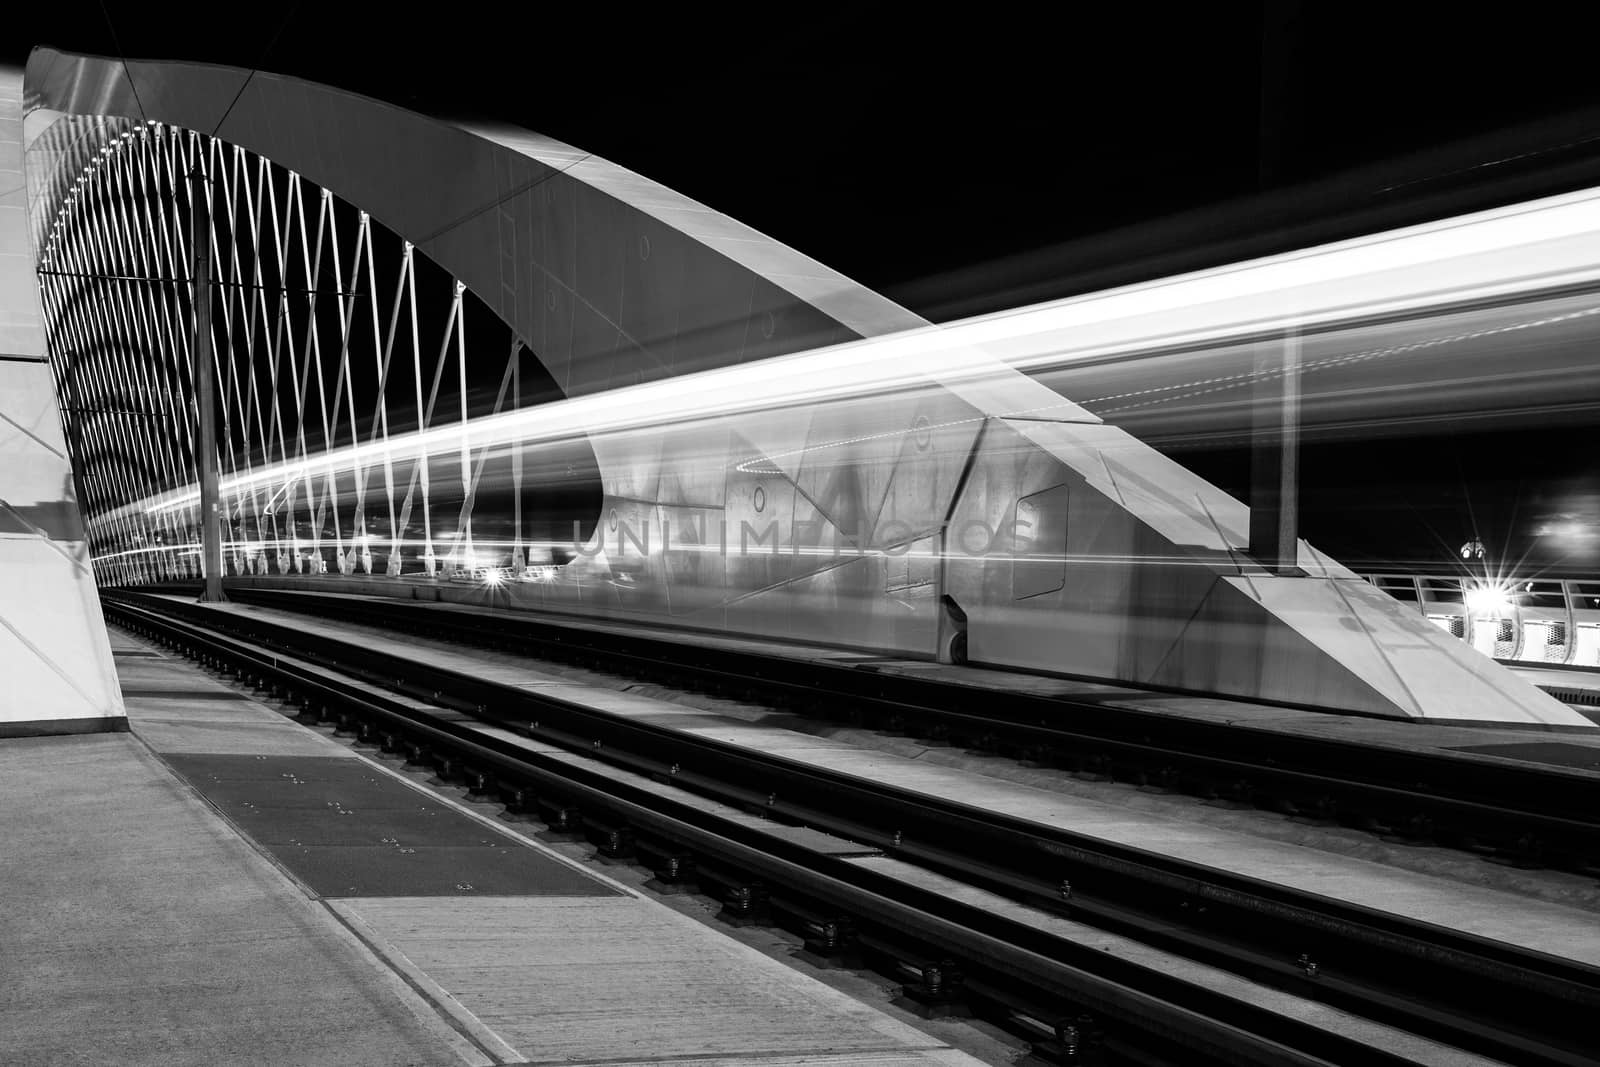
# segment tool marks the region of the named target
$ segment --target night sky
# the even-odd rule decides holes
[[[1046,18],[1029,6],[749,5],[698,12],[683,6],[446,3],[415,9],[396,4],[60,3],[50,15],[8,20],[4,60],[21,63],[33,42],[98,53],[207,60],[309,77],[432,113],[486,115],[540,131],[612,159],[721,210],[935,319],[988,311],[1600,181],[1600,92],[1592,41],[1562,5],[1519,4],[1490,19],[1462,5],[1330,3],[1059,6]],[[1396,481],[1474,499],[1475,521],[1532,507],[1513,466],[1478,478],[1428,464]],[[1462,530],[1413,531],[1405,551],[1433,554]],[[1550,475],[1565,485],[1590,467],[1575,460]],[[1349,452],[1332,467],[1371,466]],[[1546,454],[1575,454],[1560,442]]]
[[[393,3],[233,5],[107,2],[55,4],[60,14],[7,22],[6,59],[21,61],[32,42],[106,54],[209,60],[305,76],[430,112],[487,115],[528,127],[596,152],[718,208],[925,313],[939,313],[933,277],[1059,246],[1090,235],[1305,182],[1546,117],[1600,106],[1592,39],[1569,24],[1569,8],[1519,4],[1514,19],[1488,20],[1458,5],[1303,4],[1061,5],[1047,18],[1022,5],[962,6],[958,18],[927,6],[748,5],[699,15],[686,5],[645,6],[446,3],[417,16]],[[1094,246],[1043,257],[1019,277],[1063,286],[1117,257]],[[1262,226],[1247,208],[1236,225],[1218,221],[1208,236],[1221,239]],[[1301,213],[1314,218],[1350,205],[1312,196]],[[230,21],[230,10],[255,13],[249,23]]]

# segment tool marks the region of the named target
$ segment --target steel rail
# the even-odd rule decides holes
[[[824,660],[797,660],[637,633],[600,632],[525,613],[474,614],[419,602],[354,598],[241,587],[231,593],[248,602],[390,629],[424,632],[474,646],[502,647],[546,658],[593,661],[598,668],[696,688],[740,694],[821,717],[870,718],[916,736],[941,736],[1123,780],[1267,807],[1281,812],[1499,856],[1520,865],[1557,868],[1592,874],[1600,870],[1600,775],[1557,767],[1305,736],[1252,728],[1247,721],[1211,722],[1075,698],[991,690],[873,671],[871,663],[838,665]],[[1560,740],[1557,734],[1518,733],[1507,740]]]
[[[107,603],[107,615],[138,633],[176,647],[210,667],[237,671],[257,684],[289,691],[351,728],[359,717],[363,736],[381,729],[387,742],[402,736],[416,763],[425,758],[447,770],[463,759],[508,777],[522,798],[529,788],[558,799],[563,813],[573,804],[632,824],[664,841],[783,887],[796,898],[789,909],[823,906],[858,917],[863,939],[921,946],[922,956],[948,965],[946,954],[958,954],[985,998],[1010,1007],[1013,999],[1047,1019],[1038,1005],[1057,996],[1063,1019],[1083,1020],[1072,1012],[1089,1009],[1141,1036],[1114,1041],[1130,1061],[1276,1065],[1397,1064],[1407,1060],[1337,1039],[1254,1007],[1156,974],[1130,975],[1136,969],[1067,940],[1022,948],[1006,936],[1006,923],[987,921],[980,911],[889,884],[889,879],[849,868],[823,854],[752,832],[693,803],[675,802],[603,771],[571,766],[482,733],[469,724],[419,713],[414,703],[390,700],[369,687],[343,682],[325,669],[127,604]]]
[[[337,670],[389,691],[409,692],[708,796],[872,844],[894,857],[1160,947],[1385,1023],[1519,1062],[1581,1063],[1589,1034],[1583,1020],[1600,1002],[1600,976],[1593,968],[1151,853],[981,810],[954,800],[897,789],[645,723],[630,722],[575,704],[306,633],[293,627],[142,595],[109,595],[111,613],[188,628],[190,637],[214,642],[239,639]],[[251,653],[264,666],[273,653]]]

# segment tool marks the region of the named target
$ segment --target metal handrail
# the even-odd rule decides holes
[[[1486,579],[1458,573],[1368,572],[1359,576],[1416,608],[1422,614],[1442,624],[1446,620],[1462,622],[1460,638],[1474,644],[1477,624],[1492,623],[1498,627],[1510,622],[1513,635],[1510,649],[1502,654],[1496,648],[1496,658],[1526,663],[1570,664],[1581,661],[1583,666],[1600,666],[1600,632],[1593,642],[1579,642],[1580,628],[1592,627],[1600,631],[1600,581],[1553,579]],[[1529,624],[1561,627],[1565,641],[1545,644],[1544,648],[1561,647],[1560,657],[1526,657]],[[1561,606],[1531,604],[1526,599],[1533,595],[1552,597],[1560,593]],[[1459,590],[1460,600],[1440,599],[1435,593]],[[1536,595],[1526,588],[1536,582],[1542,587]],[[1469,598],[1481,593],[1476,604],[1469,604]]]

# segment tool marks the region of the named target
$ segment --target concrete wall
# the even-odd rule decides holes
[[[91,569],[46,351],[33,249],[29,238],[23,170],[22,71],[0,68],[0,737],[124,728],[126,720]]]

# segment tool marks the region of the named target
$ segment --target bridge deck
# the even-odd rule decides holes
[[[1348,848],[1350,834],[1303,827],[1256,812],[1224,812],[1221,820],[1188,814],[1212,811],[1184,797],[1164,810],[1148,810],[1130,788],[1103,798],[990,774],[1004,761],[977,756],[940,761],[932,748],[898,754],[792,729],[793,717],[740,710],[718,700],[679,702],[646,695],[650,690],[629,680],[627,692],[581,684],[530,659],[481,651],[245,604],[226,604],[214,610],[257,616],[372,649],[506,684],[540,688],[540,693],[798,760],[894,784],[908,790],[948,798],[1290,888],[1360,904],[1377,912],[1435,924],[1600,968],[1600,926],[1593,921],[1600,902],[1588,881],[1549,871],[1525,875],[1445,850],[1388,846],[1360,840]],[[1162,697],[1157,706],[1172,714],[1209,714],[1255,728],[1330,734],[1376,746],[1434,745],[1465,761],[1542,759],[1542,744],[1576,747],[1580,755],[1600,754],[1600,745],[1567,734],[1547,743],[1539,733],[1368,720],[1193,698]],[[880,661],[875,669],[942,673],[993,685],[996,673],[901,661]],[[1089,684],[1007,674],[999,679],[1019,686],[1084,687]],[[1517,750],[1513,756],[1460,751],[1464,747],[1502,746]],[[1600,776],[1568,761],[1559,772]]]
[[[11,996],[0,1008],[7,1062],[88,1062],[115,1050],[118,1063],[167,1065],[260,1062],[341,1065],[652,1062],[664,1057],[693,1062],[952,1064],[975,1062],[963,1052],[672,910],[386,768],[144,644],[113,634],[132,733],[13,741],[0,746],[0,802],[8,812],[0,932]]]

